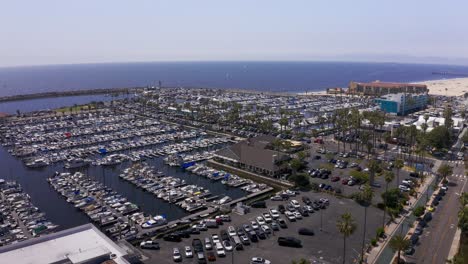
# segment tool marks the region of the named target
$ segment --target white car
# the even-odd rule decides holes
[[[190,246],[185,246],[185,256],[188,258],[192,258],[193,256],[193,252]]]
[[[149,241],[144,241],[140,243],[140,247],[143,249],[158,249],[160,248],[159,243],[154,241],[148,240]]]
[[[262,225],[261,227],[262,231],[266,233],[267,234],[271,234],[271,228],[267,225]]]
[[[285,211],[285,215],[288,220],[292,222],[295,221],[296,221],[296,219],[294,213],[293,213],[289,211]]]
[[[212,240],[214,244],[219,243],[220,243],[220,240],[218,235],[217,234],[213,234],[212,236]]]
[[[176,262],[180,262],[182,259],[182,257],[178,248],[173,248],[173,260]]]
[[[236,235],[237,233],[236,234],[236,230],[233,226],[229,226],[228,229],[228,233],[230,237],[231,235],[231,237]]]
[[[405,184],[410,185],[408,186],[413,186],[414,185],[413,181],[409,180],[402,180],[402,183]]]
[[[329,199],[325,198],[320,198],[320,201],[325,204],[328,205],[329,203]]]
[[[231,251],[233,250],[233,246],[232,245],[229,241],[225,240],[222,242],[222,243],[226,251]]]
[[[251,260],[250,264],[270,264],[272,263],[268,260],[264,259],[260,257],[253,257]]]
[[[408,192],[410,191],[410,188],[406,187],[408,186],[403,185],[399,185],[399,187],[398,187],[401,191]]]
[[[302,219],[302,217],[301,213],[300,213],[297,211],[293,212],[293,213],[296,219]]]
[[[212,249],[212,245],[211,241],[209,237],[207,237],[204,239],[205,243],[205,248],[206,250],[210,250]]]
[[[259,229],[259,224],[255,221],[251,221],[251,223],[252,229],[257,230]]]
[[[280,216],[279,212],[275,209],[270,209],[269,212],[270,210],[270,214],[273,219],[276,219],[280,217]]]
[[[260,225],[264,225],[266,223],[263,217],[262,216],[258,216],[256,219],[257,223]]]
[[[264,214],[263,212],[263,217],[266,223],[270,223],[272,222],[272,218],[270,214],[266,212]]]
[[[281,196],[277,195],[274,196],[269,199],[272,201],[283,201],[283,198]]]
[[[298,201],[296,200],[291,200],[290,204],[295,208],[297,209],[300,208],[300,205]]]
[[[216,253],[218,257],[222,257],[226,256],[225,250],[224,249],[221,243],[217,242],[219,243],[216,243]]]

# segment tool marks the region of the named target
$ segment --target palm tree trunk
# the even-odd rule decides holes
[[[397,261],[398,264],[400,263],[400,256],[401,252],[402,251],[398,250]]]
[[[363,231],[364,229],[362,242],[361,255],[361,259],[360,263],[363,263],[364,255],[365,241],[367,220],[367,206],[363,207],[365,208],[364,223],[364,226]]]
[[[386,212],[387,200],[387,196],[385,196],[384,207],[383,223],[382,228],[385,228],[385,224]],[[388,184],[389,184],[387,181],[385,193],[386,192],[387,194],[388,190]]]
[[[345,258],[346,254],[346,236],[344,236],[344,241],[343,239],[344,244],[343,249],[343,264],[345,264],[346,256]]]

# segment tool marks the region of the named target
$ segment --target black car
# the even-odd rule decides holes
[[[181,242],[182,240],[180,236],[173,234],[168,234],[170,235],[165,235],[163,238],[164,241],[177,242]]]
[[[404,251],[404,255],[413,255],[415,251],[414,247],[412,246],[410,247],[406,250]]]
[[[192,235],[192,230],[190,229],[186,229],[178,231],[177,231],[171,234],[178,236],[182,238],[190,238],[191,233]]]
[[[277,221],[279,226],[284,229],[288,227],[286,223],[283,219],[278,219],[278,221]]]
[[[199,252],[203,252],[203,245],[200,239],[197,238],[192,240],[192,247],[193,247],[195,252],[197,253]]]
[[[264,201],[258,201],[251,204],[252,209],[253,208],[266,208],[266,202]]]
[[[313,236],[314,234],[313,230],[308,228],[300,228],[298,231],[299,234],[302,235]]]
[[[257,233],[253,230],[251,230],[251,231],[247,233],[249,240],[253,242],[258,242],[258,238]]]
[[[427,212],[423,217],[423,220],[427,222],[431,221],[432,219],[432,214],[431,212]]]
[[[283,214],[284,214],[284,213],[286,210],[284,206],[285,205],[280,204],[279,206],[278,204],[278,211]]]
[[[309,214],[307,210],[305,210],[301,207],[297,209],[299,210],[298,211],[301,215],[307,217],[305,216],[309,216]]]
[[[302,199],[303,202],[308,205],[312,202],[309,197],[305,196],[303,196]]]
[[[266,239],[267,237],[265,232],[264,232],[260,229],[259,229],[255,231],[258,238],[262,240]]]
[[[415,245],[416,245],[419,240],[419,236],[414,234],[412,235],[411,235],[410,240],[414,246]]]
[[[230,238],[226,230],[221,230],[220,232],[220,236],[222,241],[229,241],[230,239]]]
[[[302,243],[301,240],[298,239],[293,237],[278,237],[278,243],[280,246],[293,247],[300,248],[302,247]]]
[[[408,175],[411,177],[417,178],[420,176],[417,174],[418,173],[412,172]]]

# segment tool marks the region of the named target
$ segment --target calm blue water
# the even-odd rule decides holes
[[[444,71],[468,74],[468,66],[424,65],[416,64],[329,62],[166,62],[164,63],[131,63],[95,64],[20,67],[8,68],[0,68],[0,96],[55,91],[101,88],[109,88],[156,85],[160,79],[164,86],[187,86],[221,88],[237,88],[264,91],[287,91],[291,92],[318,91],[331,87],[346,87],[350,80],[361,81],[372,81],[376,80],[405,82],[441,79],[448,76],[432,75],[433,71]]]
[[[50,98],[43,98],[27,100],[17,101],[12,101],[8,102],[0,103],[0,113],[16,114],[17,109],[21,112],[28,112],[42,110],[47,110],[70,106],[90,103],[93,101],[97,102],[101,101],[104,102],[118,99],[122,99],[133,96],[131,95],[120,95],[116,96],[102,95],[85,95],[81,96],[73,96]]]

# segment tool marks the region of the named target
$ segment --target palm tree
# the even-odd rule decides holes
[[[379,171],[380,167],[380,165],[377,161],[373,160],[371,160],[368,165],[369,170],[370,174],[369,180],[370,184],[372,184],[374,183],[375,173]]]
[[[438,173],[444,178],[445,181],[447,177],[447,176],[451,175],[453,173],[453,169],[450,165],[446,164],[441,165],[438,169]]]
[[[397,182],[399,185],[400,180],[399,182],[399,176],[400,170],[404,167],[404,163],[403,160],[399,159],[398,158],[395,162],[395,167],[397,172],[396,177],[397,175]]]
[[[357,199],[358,203],[364,207],[364,218],[363,231],[363,235],[361,253],[361,263],[363,262],[364,254],[365,241],[367,222],[367,208],[371,205],[373,197],[374,197],[374,192],[370,186],[369,184],[365,184],[363,189],[358,195]]]
[[[400,235],[396,235],[390,240],[389,244],[390,248],[394,251],[392,252],[398,252],[397,261],[397,263],[401,263],[400,262],[401,251],[407,250],[410,246],[411,244],[410,240]]]
[[[393,181],[395,177],[395,174],[393,172],[389,171],[387,171],[386,173],[385,171],[384,177],[386,184],[386,188],[385,192],[387,193],[388,191],[388,187],[389,183]],[[384,207],[383,224],[382,226],[384,229],[385,225],[386,212],[387,202],[387,196],[385,196]]]
[[[356,229],[357,226],[354,219],[350,213],[344,213],[337,222],[336,225],[339,231],[343,236],[343,261],[342,263],[344,264],[346,259],[346,238],[353,234]]]

